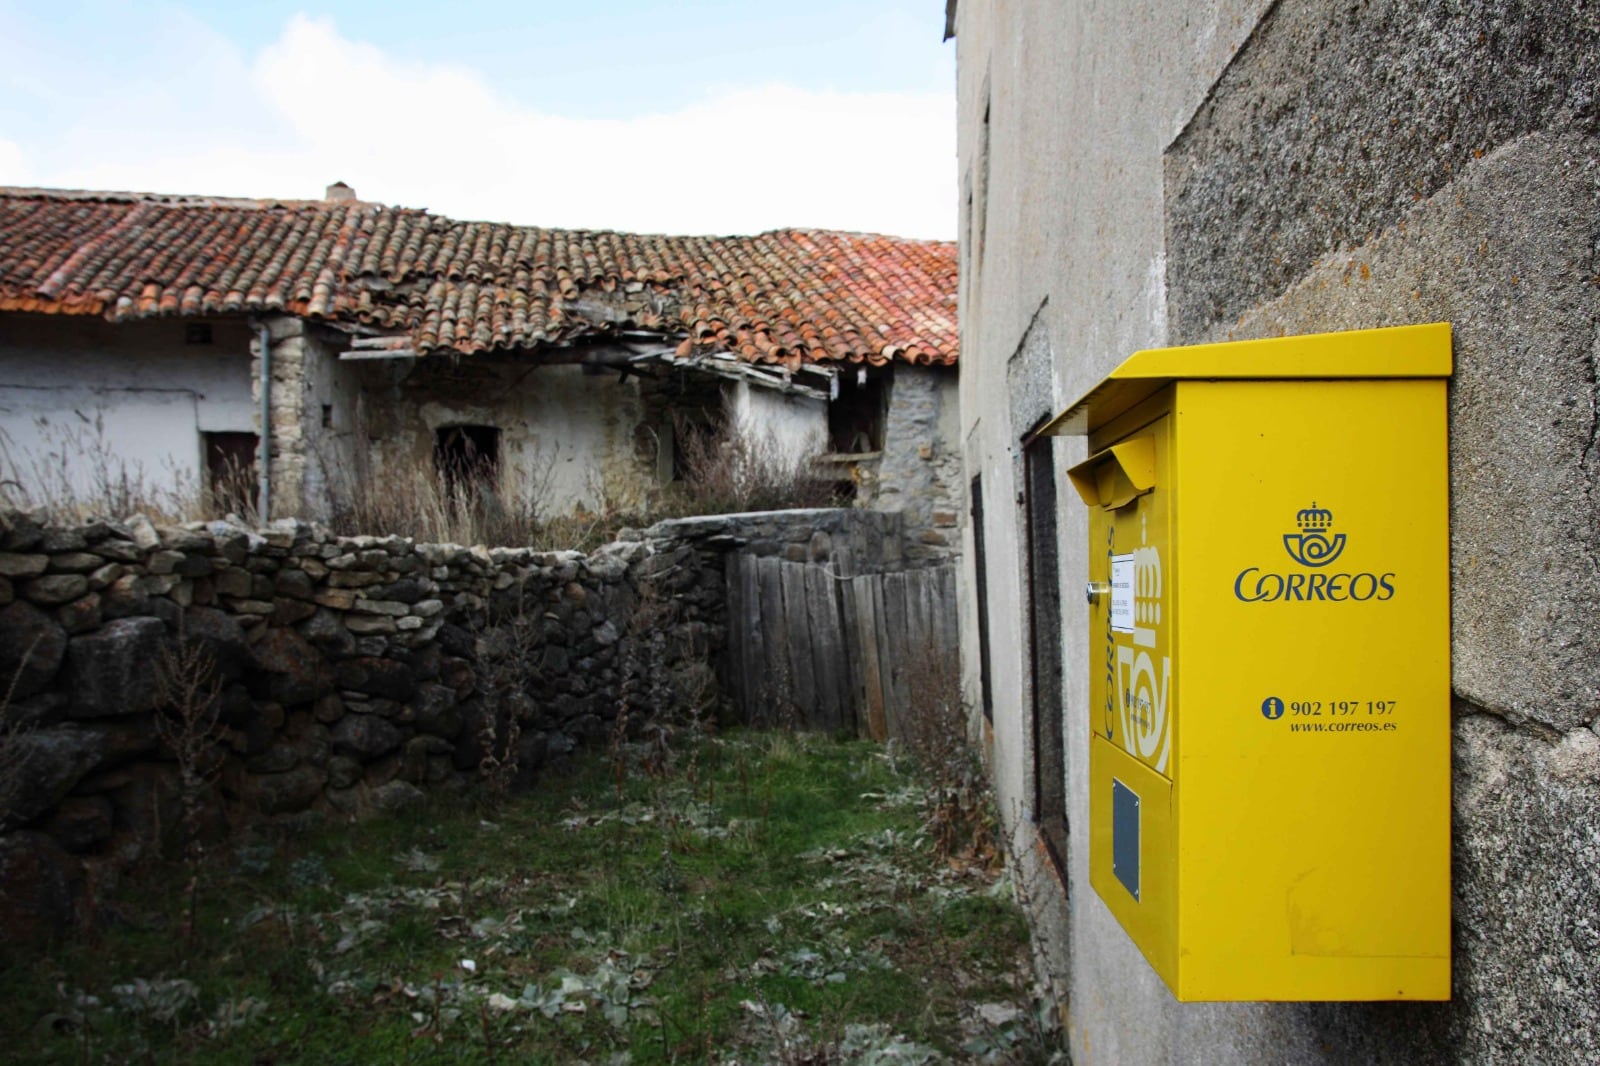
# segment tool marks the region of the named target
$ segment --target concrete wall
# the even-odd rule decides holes
[[[65,487],[81,498],[98,495],[101,480],[136,482],[147,494],[159,497],[192,496],[203,462],[201,433],[219,431],[253,432],[255,415],[251,400],[249,334],[242,322],[214,321],[211,344],[186,344],[186,320],[166,320],[116,326],[97,318],[0,314],[0,435],[0,477],[17,477],[24,489],[62,503]]]
[[[995,782],[1078,1062],[1568,1062],[1600,1057],[1600,766],[1599,509],[1595,508],[1600,237],[1600,132],[1594,88],[1600,68],[1600,16],[1584,4],[1178,0],[1079,5],[961,0],[957,24],[962,225],[962,437],[967,473],[983,476],[994,722],[991,745]],[[1018,440],[1041,409],[1058,410],[1139,347],[1442,320],[1455,324],[1457,370],[1450,396],[1455,733],[1455,989],[1449,1005],[1177,1005],[1087,883],[1087,643],[1083,613],[1068,607],[1062,637],[1069,841],[1065,886],[1038,854],[1030,821],[1026,606]],[[1063,590],[1085,580],[1085,514],[1071,493],[1062,493],[1058,519]],[[975,694],[978,654],[969,565],[962,656]],[[1056,443],[1058,467],[1082,457],[1081,440]]]

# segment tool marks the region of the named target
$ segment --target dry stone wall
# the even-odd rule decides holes
[[[609,545],[590,554],[418,544],[400,537],[335,538],[319,527],[288,519],[256,532],[222,523],[159,529],[143,519],[50,529],[21,514],[0,515],[0,687],[7,703],[0,758],[0,877],[36,888],[7,894],[0,909],[72,898],[58,889],[92,871],[105,874],[177,847],[180,769],[157,723],[184,696],[171,682],[179,647],[201,648],[216,698],[214,834],[245,821],[351,815],[405,805],[429,789],[462,789],[479,780],[486,749],[507,763],[508,717],[516,715],[515,775],[525,785],[577,746],[606,738],[625,704],[635,727],[648,717],[717,701],[707,650],[726,639],[705,617],[715,612],[720,579],[701,581],[699,553],[638,541]],[[685,594],[667,598],[655,588],[656,574]],[[31,916],[58,925],[64,914]]]
[[[812,510],[667,521],[586,554],[416,543],[403,537],[335,537],[319,526],[290,519],[254,531],[223,522],[157,528],[144,518],[61,528],[22,513],[0,513],[0,932],[59,932],[70,927],[87,878],[101,885],[140,861],[178,853],[183,835],[179,759],[159,728],[190,695],[215,697],[215,730],[201,747],[209,778],[203,832],[216,839],[243,825],[267,820],[290,825],[402,808],[430,791],[475,788],[498,766],[507,785],[530,786],[577,748],[684,716],[729,710],[727,556],[743,554],[817,564],[844,573],[881,573],[933,563],[904,538],[902,516],[849,510]],[[174,682],[188,648],[208,672],[187,685]]]

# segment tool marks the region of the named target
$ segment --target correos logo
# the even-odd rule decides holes
[[[1297,518],[1300,532],[1283,534],[1283,539],[1286,550],[1295,561],[1309,567],[1322,567],[1334,562],[1342,553],[1346,543],[1346,535],[1342,532],[1328,537],[1334,516],[1330,510],[1317,507],[1314,500],[1311,507],[1298,511]]]
[[[1328,573],[1325,569],[1344,553],[1347,542],[1346,533],[1333,531],[1334,516],[1331,510],[1319,506],[1314,502],[1296,514],[1298,531],[1282,535],[1285,550],[1293,561],[1308,568],[1311,572],[1271,572],[1259,567],[1247,567],[1239,573],[1234,582],[1234,595],[1243,602],[1312,601],[1337,602],[1387,601],[1395,596],[1394,572]]]

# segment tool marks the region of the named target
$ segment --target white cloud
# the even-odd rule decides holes
[[[790,225],[865,230],[925,237],[950,237],[956,221],[953,96],[816,92],[778,85],[732,89],[675,112],[655,112],[641,99],[639,115],[624,119],[568,119],[503,98],[466,65],[403,63],[374,46],[342,37],[331,20],[297,16],[231,85],[211,91],[249,99],[248,111],[278,117],[260,128],[186,127],[182,107],[149,115],[147,136],[119,142],[116,158],[77,162],[35,179],[79,186],[314,198],[333,180],[346,181],[364,198],[431,209],[446,215],[554,226],[683,233],[751,232]],[[0,175],[8,169],[7,142],[0,141]]]
[[[21,146],[10,140],[0,138],[0,185],[26,185],[31,184],[30,172]]]

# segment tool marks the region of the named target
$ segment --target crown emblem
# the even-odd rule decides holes
[[[1334,513],[1327,508],[1319,507],[1314,500],[1310,507],[1301,509],[1296,516],[1299,532],[1283,534],[1285,550],[1297,562],[1308,567],[1320,567],[1330,564],[1340,556],[1346,544],[1346,535],[1342,532],[1330,535]]]
[[[1313,500],[1311,507],[1300,510],[1297,514],[1297,522],[1302,531],[1324,530],[1332,526],[1333,520],[1333,512],[1325,508],[1319,508]]]

